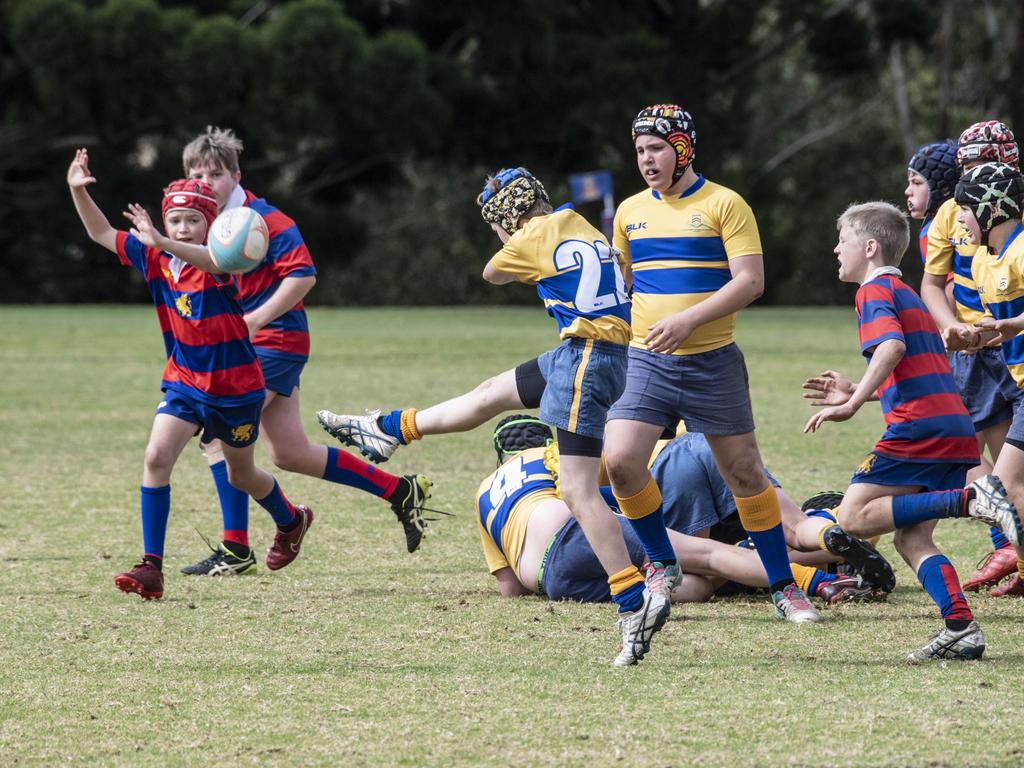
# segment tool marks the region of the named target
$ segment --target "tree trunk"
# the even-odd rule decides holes
[[[892,43],[890,50],[890,67],[892,76],[898,128],[904,151],[904,156],[910,158],[917,146],[914,135],[911,116],[910,97],[901,43],[897,41]]]

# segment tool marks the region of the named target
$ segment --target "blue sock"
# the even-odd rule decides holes
[[[210,465],[210,470],[214,480],[221,507],[224,533],[224,539],[236,542],[248,546],[248,495],[230,484],[228,477],[226,461],[221,461]]]
[[[170,509],[170,484],[159,487],[153,487],[141,486],[141,517],[144,551],[145,555],[162,558]]]
[[[965,599],[955,570],[947,558],[940,554],[926,558],[919,566],[917,576],[921,584],[939,608],[943,619],[969,621],[973,619],[973,615]]]
[[[380,416],[378,422],[383,431],[395,438],[402,444],[407,444],[402,435],[401,424],[401,410],[392,410],[390,413]]]
[[[291,525],[295,520],[295,516],[294,509],[284,496],[275,478],[274,485],[272,491],[264,499],[256,499],[257,503],[268,511],[274,521],[279,527]]]
[[[675,564],[677,559],[666,530],[662,508],[659,506],[655,511],[641,518],[627,518],[637,536],[643,545],[647,558],[652,562],[659,562],[665,565]]]
[[[823,582],[834,581],[837,577],[833,574],[826,573],[819,569],[816,569],[808,587],[807,596],[814,596],[818,588]]]
[[[619,512],[619,504],[610,486],[601,486],[600,489],[601,494],[605,501],[613,512]]]
[[[990,536],[994,549],[999,549],[1009,545],[1009,542],[1004,533],[1000,529],[992,527],[994,528],[990,528]]]
[[[359,489],[380,497],[384,496],[389,490],[393,490],[396,483],[396,478],[344,451],[334,448],[328,448],[328,453],[323,475],[323,479],[339,484]]]
[[[807,517],[817,517],[829,520],[834,523],[837,523],[837,520],[831,511],[824,509],[809,509],[804,512]]]
[[[894,528],[900,529],[931,520],[960,517],[963,513],[964,501],[964,490],[952,490],[899,496],[892,497],[892,509]]]
[[[633,585],[616,595],[612,595],[612,599],[618,607],[618,612],[623,613],[638,610],[642,604],[645,583],[641,581]]]
[[[748,535],[753,542],[757,553],[766,572],[770,588],[774,590],[794,581],[783,530],[781,522],[771,528],[760,531],[747,531]]]

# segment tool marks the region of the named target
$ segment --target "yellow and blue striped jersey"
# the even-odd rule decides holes
[[[643,341],[654,323],[671,315],[693,307],[711,296],[731,279],[729,259],[763,253],[753,211],[736,192],[698,176],[698,180],[678,196],[666,197],[652,190],[643,191],[623,201],[615,214],[614,244],[626,257],[632,272],[632,346],[645,348]],[[734,340],[735,317],[734,313],[698,327],[673,354],[681,355],[701,353],[725,346]]]
[[[946,276],[952,272],[954,283],[953,292],[956,316],[959,321],[972,324],[981,318],[984,312],[975,281],[972,275],[972,262],[977,246],[970,244],[968,234],[957,220],[959,208],[954,199],[949,199],[942,204],[936,213],[927,234],[927,249],[924,269],[929,275]]]
[[[545,448],[535,448],[524,451],[504,464],[482,482],[478,490],[476,508],[479,534],[489,570],[492,574],[505,567],[516,569],[523,549],[529,519],[535,507],[542,502],[558,498],[554,479],[544,463]]]
[[[1024,235],[1024,224],[1018,223],[999,254],[990,253],[988,249],[979,247],[973,257],[973,277],[986,314],[998,320],[1011,318],[1024,314]],[[1020,334],[1002,343],[1002,351],[1008,368],[1018,386],[1024,386],[1024,334]]]
[[[561,208],[550,214],[534,217],[515,233],[492,259],[490,264],[500,271],[514,276],[521,282],[534,285],[548,312],[557,322],[561,339],[572,337],[626,344],[630,338],[630,306],[619,261],[604,236],[572,209]]]

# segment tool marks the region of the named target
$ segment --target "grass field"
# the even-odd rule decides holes
[[[217,539],[220,519],[205,462],[195,447],[187,448],[174,474],[165,600],[148,603],[116,591],[111,578],[141,553],[137,500],[143,452],[158,392],[162,347],[151,308],[134,307],[0,308],[0,472],[7,501],[0,522],[0,765],[92,765],[985,766],[1024,764],[1024,743],[1019,739],[1023,601],[971,599],[989,643],[984,662],[907,667],[901,659],[939,626],[936,613],[907,567],[893,559],[900,584],[889,603],[830,609],[820,627],[777,624],[767,597],[679,607],[641,666],[623,671],[609,666],[618,646],[611,607],[500,599],[483,563],[470,498],[493,464],[488,429],[428,440],[397,453],[387,469],[424,472],[435,478],[435,505],[459,515],[435,525],[420,551],[410,556],[389,508],[371,497],[305,477],[278,474],[290,498],[312,505],[318,517],[300,558],[285,571],[235,579],[189,579],[176,570],[205,554],[195,528]],[[314,440],[330,441],[314,424],[314,410],[431,404],[538,353],[552,344],[553,324],[536,309],[311,310],[314,351],[302,387],[303,417]],[[747,310],[739,332],[751,375],[760,444],[769,466],[796,499],[844,483],[882,428],[877,406],[811,437],[800,434],[808,410],[798,395],[802,378],[826,367],[860,373],[851,310]],[[988,532],[979,525],[949,522],[939,527],[939,539],[963,575],[985,551]],[[273,536],[269,518],[252,504],[254,546],[262,554]]]

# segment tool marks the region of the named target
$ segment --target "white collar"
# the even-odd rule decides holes
[[[902,277],[902,272],[896,266],[881,266],[872,271],[861,284],[864,284],[878,277],[885,275],[893,275],[897,277]]]
[[[246,197],[245,191],[240,184],[236,184],[236,185],[224,206],[222,210],[225,211],[245,205]]]

